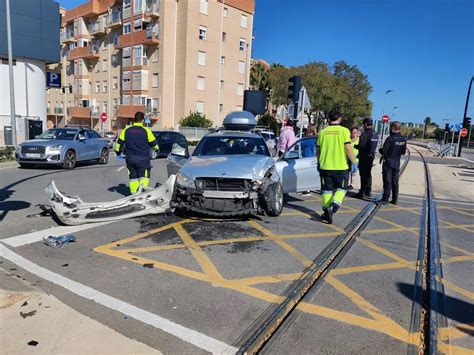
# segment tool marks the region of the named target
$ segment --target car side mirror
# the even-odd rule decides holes
[[[288,151],[285,155],[285,159],[287,160],[291,160],[298,159],[299,157],[299,153],[297,151],[291,150],[293,151]]]
[[[176,143],[174,143],[172,147],[171,154],[177,156],[185,158],[187,158],[189,155],[186,148]]]
[[[81,134],[78,138],[79,141],[81,142],[86,140],[86,137],[85,136],[81,136]]]

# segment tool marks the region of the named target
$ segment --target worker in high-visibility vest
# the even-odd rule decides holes
[[[150,173],[151,169],[150,156],[150,147],[159,152],[159,148],[156,139],[151,130],[143,125],[145,116],[143,112],[136,112],[133,125],[126,127],[121,133],[115,145],[115,152],[118,155],[124,152],[126,156],[126,163],[129,175],[129,187],[131,193],[136,193],[141,185],[145,187],[149,186]]]
[[[340,125],[342,118],[341,114],[337,111],[331,111],[328,116],[329,126],[322,130],[318,136],[317,147],[318,170],[320,171],[323,205],[322,207],[323,211],[322,220],[330,224],[333,222],[333,214],[339,210],[348,189],[349,169],[348,158],[355,170],[357,165],[351,142],[350,133],[348,129]]]

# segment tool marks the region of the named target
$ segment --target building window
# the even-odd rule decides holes
[[[119,39],[119,33],[117,32],[113,32],[113,42],[114,46],[117,46],[119,42],[118,37]]]
[[[127,24],[126,22],[123,26],[123,34],[126,34],[131,32],[131,24],[129,21]]]
[[[219,112],[222,113],[223,111],[223,104],[219,104]]]
[[[129,8],[131,5],[131,0],[124,0],[123,3],[123,7],[125,8]]]
[[[159,48],[157,47],[154,51],[152,57],[152,61],[155,62],[159,62]]]
[[[241,51],[245,51],[246,44],[246,40],[242,38],[240,38],[239,45],[239,50]]]
[[[205,77],[198,76],[197,81],[197,90],[203,91],[204,89],[205,91]]]
[[[206,52],[200,51],[198,53],[198,64],[203,66],[206,65]]]
[[[225,42],[226,40],[226,32],[222,32],[222,42]]]
[[[225,56],[221,56],[220,63],[222,65],[226,64],[225,63]]]
[[[145,1],[143,0],[134,0],[134,15],[140,14],[144,11],[144,7]]]
[[[225,7],[223,9],[223,17],[227,18],[228,16],[228,9],[229,8]]]
[[[118,89],[118,77],[113,77],[113,89]]]
[[[95,72],[98,73],[100,72],[100,64],[101,64],[99,60],[95,65]]]
[[[153,88],[157,88],[159,85],[159,77],[158,73],[153,73],[152,82],[152,86]]]
[[[208,11],[208,0],[200,0],[200,13],[203,14],[207,15]]]
[[[107,111],[108,107],[107,102],[104,101],[103,104],[103,112],[107,113]]]
[[[224,90],[224,80],[220,80],[220,90]]]
[[[107,59],[103,59],[102,64],[102,71],[105,72],[107,71],[108,67]]]
[[[207,38],[207,28],[204,26],[199,26],[199,39],[202,40],[206,40]]]
[[[108,89],[108,85],[107,80],[104,80],[103,83],[102,88],[102,92],[105,93],[106,93]]]
[[[143,26],[142,21],[143,20],[139,19],[134,21],[134,31],[136,31],[141,30]]]
[[[200,101],[197,101],[196,106],[196,111],[199,113],[203,114],[204,112],[204,102]]]
[[[237,86],[237,95],[239,96],[243,96],[244,90],[244,84],[240,83],[238,83]]]
[[[243,28],[247,28],[247,16],[245,15],[241,15],[241,19],[240,26]]]
[[[100,93],[100,82],[98,81],[96,81],[95,90],[96,93]]]
[[[244,74],[245,72],[245,62],[243,61],[239,61],[238,66],[238,70],[239,74]]]

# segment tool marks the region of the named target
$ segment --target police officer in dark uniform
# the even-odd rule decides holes
[[[361,185],[359,193],[354,196],[357,198],[370,197],[372,186],[372,177],[371,173],[376,153],[378,140],[378,136],[373,127],[373,122],[371,118],[366,118],[363,120],[364,132],[360,135],[359,144],[354,147],[359,150],[359,169],[361,181]]]
[[[115,151],[118,156],[121,152],[125,152],[126,158],[126,163],[129,174],[129,187],[132,194],[138,192],[140,185],[148,188],[151,167],[150,160],[150,148],[159,151],[159,147],[155,138],[151,130],[143,125],[144,117],[144,112],[136,112],[133,125],[126,127],[121,133],[115,145]]]
[[[399,181],[400,159],[402,155],[406,154],[406,139],[400,133],[400,122],[395,121],[390,124],[390,136],[385,141],[383,146],[379,151],[382,156],[383,160],[382,172],[383,178],[383,185],[384,193],[381,201],[383,204],[387,203],[391,193],[392,197],[391,203],[396,205],[398,203]]]

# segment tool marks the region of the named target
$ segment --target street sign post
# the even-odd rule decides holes
[[[101,121],[104,122],[107,120],[107,115],[104,111],[101,115]]]
[[[146,114],[145,116],[144,123],[148,126],[150,125],[151,121],[151,116],[150,114]]]
[[[467,128],[462,128],[460,132],[460,136],[463,138],[467,136],[468,135],[468,131]]]

